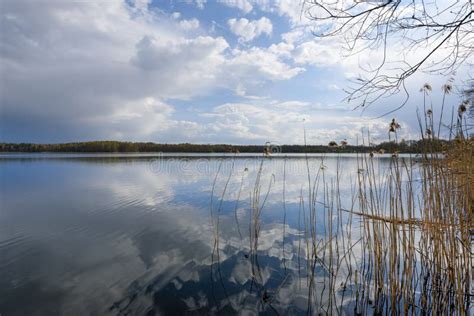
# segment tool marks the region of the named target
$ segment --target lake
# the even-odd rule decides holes
[[[359,221],[349,217],[349,212],[332,212],[325,204],[332,200],[340,209],[351,209],[354,205],[354,184],[361,172],[356,155],[275,155],[265,158],[261,155],[150,154],[1,154],[0,159],[1,211],[0,220],[0,315],[173,315],[187,313],[307,314],[308,302],[318,302],[312,313],[332,311],[324,307],[334,305],[340,313],[354,314],[355,295],[350,283],[341,284],[353,263],[341,264],[337,277],[328,278],[331,255],[325,252],[314,264],[307,261],[309,221],[314,222],[314,234],[321,243],[328,240],[332,230],[347,232],[355,241],[360,231]],[[315,198],[314,215],[310,212],[308,184],[321,180],[322,193]],[[383,175],[391,160],[389,156],[374,157],[376,172]],[[359,244],[352,248],[352,261],[356,263]],[[337,201],[326,197],[334,193],[336,186],[339,193]],[[347,244],[339,244],[330,251],[350,248]],[[308,287],[313,287],[314,297],[308,297]],[[313,282],[308,282],[308,270],[312,273]]]

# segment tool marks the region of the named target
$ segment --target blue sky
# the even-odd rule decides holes
[[[314,26],[301,12],[299,1],[253,1],[249,0],[223,1],[149,1],[145,0],[109,1],[52,1],[2,1],[0,57],[1,110],[0,141],[23,142],[58,142],[100,140],[250,144],[303,142],[303,129],[307,129],[308,143],[323,144],[333,140],[347,139],[354,144],[364,131],[370,130],[376,141],[387,139],[387,126],[392,117],[376,118],[401,103],[402,96],[395,96],[375,104],[366,111],[353,110],[355,105],[342,101],[345,95],[342,91],[362,71],[359,65],[367,65],[381,57],[377,50],[349,57],[338,39],[320,40],[310,33]],[[418,90],[427,81],[433,85],[432,99],[436,110],[442,85],[448,78],[420,73],[409,80],[410,102],[405,108],[394,114],[401,123],[400,137],[409,139],[417,137],[416,109],[422,105],[422,95]],[[453,95],[448,98],[448,108],[456,106],[460,98]],[[462,68],[456,76],[463,77],[466,71]],[[388,49],[398,50],[396,43]]]

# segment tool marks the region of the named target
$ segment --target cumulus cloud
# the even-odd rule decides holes
[[[251,3],[249,1],[245,0],[225,0],[219,2],[230,7],[238,8],[239,9],[244,13],[246,14],[252,11],[253,7]]]
[[[295,28],[288,32],[282,34],[281,37],[286,43],[293,44],[296,42],[299,42],[306,37],[307,37],[309,32],[308,32],[303,28]]]
[[[248,50],[243,50],[235,49],[232,53],[234,57],[227,62],[227,66],[230,74],[237,78],[241,78],[248,74],[253,74],[245,79],[253,81],[263,78],[274,80],[290,79],[303,72],[304,72],[304,68],[298,67],[293,67],[284,62],[281,55],[274,53],[271,49],[264,49],[254,47]]]
[[[233,18],[228,20],[228,24],[232,32],[239,37],[239,41],[244,42],[249,42],[263,34],[271,35],[273,26],[270,20],[267,17],[263,17],[257,20],[249,20],[245,18],[237,19]]]
[[[314,67],[330,67],[350,73],[358,70],[361,58],[346,58],[339,53],[340,48],[335,41],[307,39],[305,29],[299,26],[282,35],[282,40],[267,47],[252,47],[249,42],[259,36],[272,34],[273,26],[265,16],[255,20],[231,19],[228,24],[245,45],[230,46],[225,37],[206,34],[205,24],[196,19],[183,19],[180,13],[166,13],[156,9],[149,0],[136,1],[62,2],[6,1],[2,6],[0,41],[0,113],[1,117],[0,132],[3,141],[31,141],[46,142],[100,139],[141,140],[172,142],[216,142],[263,143],[268,140],[290,143],[302,141],[302,119],[314,137],[311,142],[322,143],[334,139],[354,137],[366,125],[384,137],[386,125],[382,120],[365,120],[337,104],[333,107],[322,100],[302,102],[293,94],[288,102],[272,101],[271,90],[260,89],[278,81],[291,80]],[[284,5],[269,2],[267,9],[286,16]],[[212,94],[223,90],[233,92],[233,103],[226,103],[222,96]],[[190,118],[182,108],[191,103],[197,114]],[[199,100],[211,95],[213,101],[201,106]],[[327,84],[341,82],[332,78],[320,86],[337,89]],[[244,7],[246,2],[235,2]]]
[[[296,75],[303,70],[285,63],[280,56],[266,49],[245,51],[241,50],[231,51],[225,38],[208,36],[204,34],[191,37],[185,31],[199,27],[199,20],[179,20],[179,14],[167,15],[157,10],[150,10],[150,1],[136,1],[128,3],[120,1],[94,2],[40,2],[8,1],[1,6],[4,13],[0,18],[2,27],[0,48],[1,76],[0,112],[2,117],[0,133],[5,140],[18,141],[29,141],[33,137],[41,142],[94,139],[113,137],[132,140],[155,139],[156,135],[170,135],[169,141],[183,135],[184,130],[198,130],[198,123],[174,119],[174,111],[151,112],[145,104],[150,99],[167,104],[169,99],[189,100],[196,96],[209,94],[216,89],[224,88],[235,91],[239,82],[254,84],[259,81],[284,80]],[[157,120],[156,129],[148,128],[152,123],[146,117],[153,117]],[[174,120],[173,125],[164,123]],[[175,128],[178,134],[170,133]],[[189,134],[190,141],[194,134]],[[189,140],[183,137],[181,141]]]
[[[183,20],[179,22],[180,25],[183,30],[193,30],[199,28],[200,25],[199,20],[198,20],[195,18],[188,20]]]
[[[304,10],[303,11],[305,2],[300,1],[288,0],[271,1],[267,0],[252,0],[252,3],[257,6],[263,11],[279,15],[279,16],[286,17],[292,26],[304,25],[309,23],[311,21],[303,14]]]
[[[272,4],[274,4],[275,8],[279,15],[288,17],[288,18],[293,25],[308,23],[308,19],[302,14],[302,2],[295,3],[295,1],[291,0],[282,0],[280,1],[276,1]]]
[[[151,0],[132,0],[131,2],[134,7],[142,11],[147,10],[148,6],[151,4]]]
[[[387,138],[388,123],[387,119],[372,119],[355,115],[349,110],[331,110],[309,102],[295,101],[274,101],[246,103],[228,103],[217,106],[210,112],[200,114],[206,118],[211,118],[213,123],[208,128],[208,135],[225,133],[226,138],[232,140],[233,143],[258,143],[262,144],[268,141],[281,144],[300,144],[304,143],[303,129],[306,129],[308,143],[323,144],[333,140],[339,141],[345,139],[354,144],[361,136],[363,131],[370,130],[372,137],[382,140]],[[411,137],[410,130],[407,126],[399,136],[407,138]]]
[[[108,113],[104,115],[87,118],[86,122],[101,124],[105,130],[109,130],[109,136],[113,138],[123,139],[124,136],[131,134],[146,138],[158,130],[167,129],[176,123],[170,118],[175,109],[170,105],[163,102],[152,97],[148,97],[143,99],[123,103],[120,107],[115,108],[112,113]]]
[[[319,41],[309,41],[303,43],[296,47],[293,53],[293,57],[295,61],[300,64],[312,64],[318,66],[327,66],[334,65],[339,63],[341,59],[341,55],[340,51],[336,45],[327,45],[330,43],[322,43]]]
[[[195,0],[195,4],[197,8],[202,10],[207,2],[207,0]]]
[[[145,71],[151,72],[155,70],[160,70],[159,76],[167,75],[178,77],[181,83],[191,79],[194,75],[198,75],[202,80],[206,78],[205,73],[211,73],[210,80],[216,68],[225,60],[221,53],[228,47],[227,43],[222,37],[216,38],[205,36],[201,36],[191,39],[186,39],[182,38],[171,40],[164,40],[145,35],[136,45],[136,55],[131,58],[131,63]]]

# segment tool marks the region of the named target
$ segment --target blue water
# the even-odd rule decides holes
[[[313,177],[323,168],[328,181],[334,178],[339,167],[342,203],[350,208],[354,180],[358,175],[356,155],[341,156],[313,155],[306,160],[301,154],[286,158],[282,155],[263,160],[260,200],[269,192],[261,213],[261,226],[258,250],[258,260],[262,275],[257,283],[252,275],[249,253],[249,228],[251,217],[251,197],[262,158],[258,156],[222,157],[197,155],[185,157],[163,156],[157,154],[135,155],[2,154],[0,161],[0,315],[171,315],[192,312],[200,314],[218,313],[229,314],[241,311],[252,313],[306,313],[306,297],[296,267],[298,254],[296,246],[301,227],[301,205],[308,196],[308,167]],[[376,165],[382,170],[390,159],[379,158]],[[285,205],[283,201],[283,177],[285,173]],[[215,250],[216,235],[218,239],[219,258]],[[317,269],[316,273],[324,277],[325,270]],[[283,252],[283,235],[286,244]]]

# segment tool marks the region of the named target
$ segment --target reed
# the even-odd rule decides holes
[[[307,291],[307,315],[348,313],[349,307],[355,315],[371,314],[414,315],[469,315],[471,311],[473,262],[472,243],[474,231],[474,139],[469,136],[466,124],[466,104],[460,104],[456,118],[447,130],[452,141],[443,143],[445,153],[440,153],[438,138],[446,124],[434,120],[435,114],[441,121],[443,113],[436,114],[431,107],[427,108],[425,102],[423,115],[419,115],[420,130],[425,146],[421,156],[401,157],[393,152],[387,170],[379,170],[377,153],[359,154],[357,158],[357,175],[352,184],[351,207],[344,207],[341,194],[341,176],[339,159],[335,176],[328,177],[323,157],[318,168],[312,168],[306,156],[307,176],[305,180],[305,191],[301,190],[298,217],[297,277],[300,287]],[[275,180],[274,174],[264,191],[261,182],[263,166],[269,154],[265,151],[258,168],[253,189],[250,193],[248,243],[252,282],[262,303],[260,311],[267,306],[275,312],[284,312],[284,307],[279,305],[275,295],[289,278],[284,278],[270,300],[259,265],[259,238],[261,230],[261,215]],[[287,173],[285,160],[283,176],[283,227],[287,222],[286,179]],[[389,138],[397,143],[400,124],[394,118],[388,125]],[[284,248],[286,235],[283,229],[282,250],[284,274],[290,261]],[[216,252],[219,259],[218,240],[218,220],[215,226]],[[425,84],[423,91],[425,100],[432,87]],[[443,87],[446,96],[452,89],[450,85]],[[324,271],[323,278],[315,272],[318,268]],[[370,135],[366,135],[365,140],[370,144]],[[443,96],[442,110],[446,102]]]

